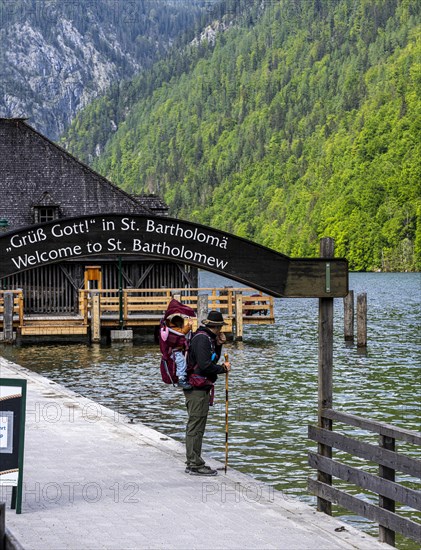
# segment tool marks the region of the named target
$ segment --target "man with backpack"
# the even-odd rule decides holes
[[[212,476],[217,475],[217,471],[207,466],[201,456],[202,444],[209,408],[213,401],[214,385],[218,374],[229,372],[232,367],[228,361],[218,364],[221,354],[223,344],[226,340],[225,335],[221,332],[222,326],[226,324],[221,313],[217,311],[210,311],[206,319],[202,321],[201,325],[191,340],[188,355],[188,381],[192,388],[184,391],[188,416],[186,431],[186,468],[185,472],[191,475],[206,476]]]

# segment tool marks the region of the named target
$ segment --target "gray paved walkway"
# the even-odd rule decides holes
[[[184,473],[184,449],[181,444],[141,424],[128,424],[125,418],[44,378],[0,357],[0,377],[22,377],[28,379],[27,424],[22,515],[7,509],[7,527],[26,549],[58,550],[111,549],[268,549],[291,550],[298,549],[327,550],[388,548],[371,537],[318,512],[308,506],[246,476],[232,470],[212,478],[195,478]],[[209,465],[220,466],[215,461],[209,460]],[[334,531],[339,527],[346,527],[341,532]]]

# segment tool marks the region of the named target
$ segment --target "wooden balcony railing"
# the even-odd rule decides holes
[[[131,289],[79,290],[79,313],[87,322],[92,308],[92,296],[99,296],[100,312],[102,321],[118,316],[123,324],[151,324],[159,320],[165,311],[170,300],[174,297],[190,307],[197,312],[199,296],[206,294],[208,298],[208,310],[215,309],[221,311],[228,321],[233,320],[237,314],[237,308],[241,310],[242,323],[270,324],[274,322],[274,298],[249,288],[228,288]]]

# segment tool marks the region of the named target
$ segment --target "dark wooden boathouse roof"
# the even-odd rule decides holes
[[[44,220],[37,218],[37,210],[49,208],[55,209],[55,217],[60,218],[88,215],[92,213],[132,213],[152,215],[167,215],[168,208],[159,197],[153,195],[145,196],[132,196],[115,185],[38,132],[22,118],[0,118],[0,218],[8,222],[7,230],[12,230]]]
[[[134,196],[125,192],[34,129],[22,118],[0,118],[0,231],[11,231],[42,222],[105,213],[132,215],[168,216],[168,206],[156,195]],[[28,269],[2,280],[2,290],[22,290],[21,304],[25,315],[25,328],[21,327],[21,337],[30,338],[34,335],[45,335],[45,315],[63,320],[63,316],[71,315],[70,323],[80,323],[80,317],[82,291],[100,285],[104,289],[117,289],[123,279],[123,285],[135,289],[197,288],[198,268],[160,259],[153,259],[140,255],[123,256],[120,264],[115,256],[95,256],[95,274],[90,274],[93,259],[88,256]],[[82,330],[85,339],[88,326],[71,328],[66,325],[63,334],[54,319],[49,329],[50,337],[68,341],[69,335]],[[36,318],[39,314],[43,318],[38,322]]]

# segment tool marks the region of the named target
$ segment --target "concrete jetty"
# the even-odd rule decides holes
[[[0,377],[5,378],[25,378],[28,382],[27,411],[22,513],[17,515],[10,507],[11,490],[3,488],[1,501],[7,499],[6,527],[26,550],[69,550],[218,549],[339,550],[388,548],[383,544],[350,526],[318,512],[313,508],[264,484],[233,470],[209,478],[189,476],[184,471],[184,445],[140,423],[131,424],[126,417],[77,394],[56,383],[0,357]],[[208,464],[214,467],[222,467],[216,461],[209,459]]]

